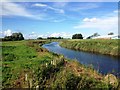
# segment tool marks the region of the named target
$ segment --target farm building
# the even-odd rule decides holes
[[[92,37],[92,39],[120,39],[120,35],[104,35],[106,36],[102,36]]]

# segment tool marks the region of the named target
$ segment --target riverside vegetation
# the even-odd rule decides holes
[[[84,51],[90,52],[103,54],[108,55],[116,56],[120,56],[120,49],[119,44],[120,40],[118,39],[116,39],[112,40],[114,39],[109,40],[101,39],[102,40],[92,39],[81,40],[79,39],[74,39],[72,40],[66,40],[61,42],[60,45],[63,47],[76,50],[81,51],[81,50]]]
[[[82,89],[86,90],[96,88],[107,89],[118,88],[118,82],[115,82],[111,84],[110,82],[106,81],[106,76],[104,76],[100,74],[92,68],[90,67],[86,67],[83,65],[74,60],[69,60],[65,58],[64,57],[64,56],[49,52],[49,51],[41,47],[44,44],[49,42],[50,41],[42,40],[35,40],[37,41],[31,40],[22,41],[13,41],[3,42],[1,48],[2,46],[2,85],[3,87],[1,88],[39,88],[43,89],[44,88],[63,89],[69,90],[78,89]],[[71,42],[69,41],[68,41],[69,45],[68,43],[69,46]]]

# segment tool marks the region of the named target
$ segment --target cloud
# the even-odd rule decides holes
[[[117,13],[118,13],[118,10],[115,10],[112,12]]]
[[[63,8],[69,3],[67,2],[54,2],[53,7],[59,8]]]
[[[4,35],[7,36],[11,36],[12,35],[12,31],[9,29],[5,31],[4,30]]]
[[[8,3],[4,3],[3,2],[2,7],[3,13],[2,11],[1,15],[6,16],[14,15],[19,16],[32,17],[32,16],[26,9],[19,5],[14,3],[6,2]]]
[[[108,17],[104,18],[106,17],[102,18],[90,18],[92,19],[86,18],[82,20],[84,21],[80,24],[73,27],[76,29],[79,29],[90,30],[88,29],[92,30],[90,29],[98,31],[99,30],[105,32],[106,31],[110,31],[117,32],[118,30],[118,17],[116,16],[110,16],[112,17]]]
[[[62,37],[67,38],[71,38],[72,35],[69,33],[63,32],[59,32],[61,33],[53,33],[47,36],[50,37]]]
[[[33,4],[32,6],[39,7],[47,7],[47,5],[46,4],[36,3],[37,4]]]
[[[28,11],[25,7],[19,4],[10,2],[4,2],[6,3],[2,3],[2,11],[0,11],[0,15],[3,16],[18,16],[25,17],[29,18],[34,19],[42,20],[44,15],[43,14],[39,15],[35,15],[31,13],[33,12]]]
[[[26,40],[27,39],[36,39],[38,37],[37,33],[33,32],[29,33],[31,34],[25,35]]]
[[[9,2],[7,1],[16,2],[29,2],[27,1],[32,2],[119,2],[119,0],[0,0],[3,2]]]
[[[85,10],[97,8],[100,6],[94,3],[87,3],[85,4],[80,4],[80,5],[76,7],[76,6],[69,9],[72,11],[76,11]]]
[[[43,9],[43,7],[47,9],[49,9],[55,11],[57,13],[64,14],[64,10],[62,9],[54,8],[46,4],[36,3],[37,4],[33,4],[32,6],[37,7],[42,7]]]
[[[89,19],[90,18],[84,18],[83,21],[86,22],[97,22],[99,20],[97,18],[93,18]]]
[[[115,13],[120,13],[120,9],[116,10],[112,11]]]
[[[35,34],[35,32],[32,32],[32,34]]]
[[[0,37],[11,36],[13,32],[11,31],[13,30],[8,29],[7,30],[1,31],[0,32]]]
[[[51,37],[57,37],[70,38],[72,37],[72,34],[64,32],[60,32],[56,33],[58,32],[52,33],[46,32],[48,33],[44,34],[36,35],[38,36],[34,38],[40,37],[44,38]]]

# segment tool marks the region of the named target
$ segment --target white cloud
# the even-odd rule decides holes
[[[26,39],[35,39],[39,37],[45,38],[50,37],[57,37],[70,38],[72,37],[72,34],[64,32],[58,32],[60,33],[54,32],[56,33],[51,33],[47,32],[46,34],[38,34],[34,32],[35,33],[31,32],[33,33],[26,35],[24,35]]]
[[[19,16],[32,17],[32,16],[26,9],[19,5],[14,3],[6,2],[8,3],[4,3],[2,4],[2,8],[3,12],[0,14],[5,16],[14,15]]]
[[[99,20],[97,18],[93,18],[89,19],[90,18],[86,18],[82,20],[85,22],[97,22]]]
[[[25,37],[28,39],[36,39],[38,37],[37,33],[33,32],[30,33],[30,34]]]
[[[42,20],[44,15],[43,14],[39,15],[40,14],[35,15],[31,13],[33,12],[28,11],[27,8],[26,8],[23,6],[19,4],[11,2],[5,2],[3,3],[2,4],[2,11],[0,11],[0,15],[3,16],[20,16],[29,18],[34,19]]]
[[[8,29],[7,30],[1,31],[0,32],[0,36],[1,38],[7,36],[11,36],[13,32],[11,31],[13,30]]]
[[[61,33],[53,33],[47,36],[50,37],[60,37],[67,38],[71,38],[71,34],[69,33],[63,32],[59,32]]]
[[[66,6],[68,3],[69,2],[54,2],[53,6],[58,8],[62,8]]]
[[[10,2],[8,1],[15,2],[29,2],[27,1],[32,2],[101,2],[99,3],[104,2],[119,2],[119,0],[0,0],[3,2]]]
[[[64,14],[65,13],[63,9],[58,9],[59,13]]]
[[[27,39],[35,39],[39,36],[34,32],[29,33],[31,34],[24,34],[24,38]]]
[[[112,17],[108,17],[104,18],[106,17],[102,18],[91,18],[93,19],[86,18],[82,20],[84,21],[80,24],[75,26],[74,28],[77,29],[81,29],[84,30],[82,29],[86,30],[90,30],[88,29],[92,30],[90,29],[100,32],[98,31],[105,32],[112,32],[110,31],[114,32],[118,32],[118,17],[116,16],[110,16]]]
[[[3,32],[4,37],[5,36],[11,36],[12,34],[12,30],[9,29]]]
[[[46,7],[47,5],[46,4],[36,3],[37,4],[33,4],[32,6],[41,7]]]
[[[112,12],[117,13],[118,13],[119,10],[115,10]]]
[[[70,8],[71,11],[76,11],[85,10],[97,8],[100,6],[94,3],[87,3],[85,4],[80,4],[79,6]]]
[[[52,34],[48,36],[50,37],[59,37],[60,35],[60,33],[52,33]]]
[[[44,7],[44,8],[52,10],[56,12],[57,13],[59,13],[64,14],[64,10],[62,9],[54,8],[46,4],[36,3],[37,4],[33,4],[32,6],[37,7]]]
[[[48,8],[52,10],[53,10],[57,13],[65,14],[63,13],[65,13],[63,9],[59,9],[51,7]]]
[[[72,34],[64,32],[55,33],[57,32],[53,33],[48,33],[48,32],[45,34],[36,35],[38,36],[35,38],[39,37],[45,38],[50,37],[60,37],[67,38],[71,38]],[[29,36],[29,38],[30,38],[30,37]]]
[[[44,37],[44,35],[38,35],[38,37]]]
[[[35,32],[32,32],[32,34],[35,34]]]
[[[0,31],[0,35],[1,34],[4,32]]]

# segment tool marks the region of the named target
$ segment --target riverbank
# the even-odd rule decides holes
[[[3,59],[2,66],[2,80],[3,88],[39,88],[47,88],[62,89],[60,88],[67,89],[80,89],[100,88],[104,89],[109,88],[117,88],[118,82],[113,85],[106,81],[106,76],[104,76],[100,74],[96,71],[89,67],[85,67],[85,66],[80,64],[76,61],[72,61],[65,58],[64,57],[64,56],[52,53],[45,49],[40,46],[48,42],[46,41],[42,41],[36,40],[38,41],[21,41],[7,42],[3,42],[2,47],[2,61]]]
[[[60,46],[67,48],[76,50],[81,51],[85,51],[94,53],[98,53],[107,55],[116,56],[120,56],[120,52],[118,51],[120,51],[119,44],[118,45],[119,40],[118,39],[116,40],[111,40],[113,39],[109,40],[98,40],[94,39],[86,40],[78,40],[72,39],[74,40],[68,40],[62,41],[60,42]]]

